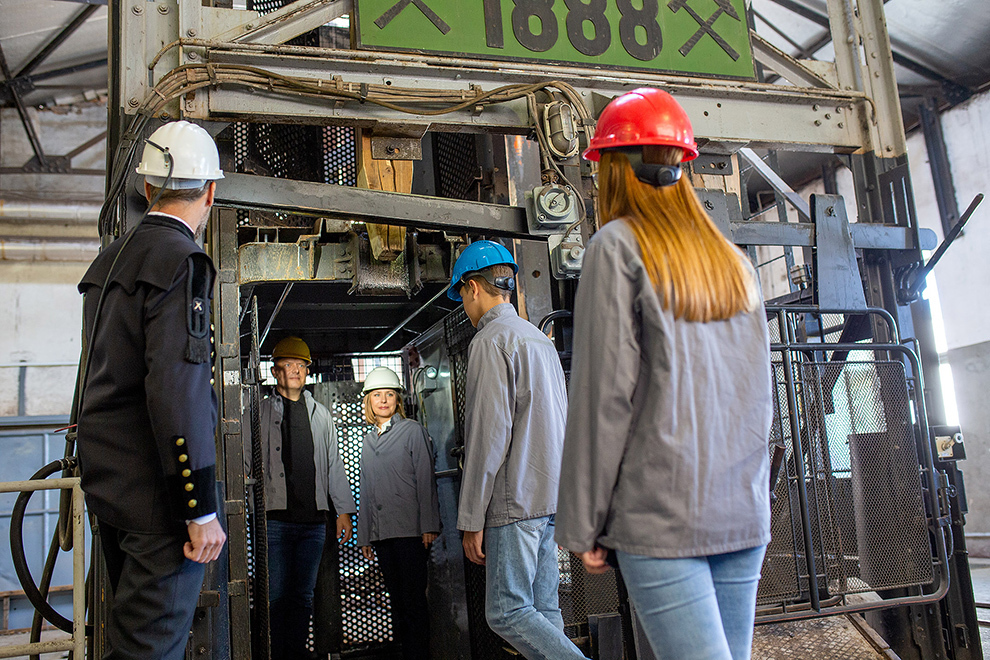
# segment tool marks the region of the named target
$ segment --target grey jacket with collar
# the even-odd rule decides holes
[[[663,305],[649,278],[635,237],[626,223],[618,219],[603,226],[588,243],[575,304],[573,354],[568,417],[555,537],[558,544],[575,552],[587,551],[598,545],[640,555],[662,558],[693,557],[727,553],[766,544],[770,537],[768,446],[773,408],[769,338],[763,305],[725,320],[702,323],[677,319]]]
[[[567,406],[564,376],[557,351],[552,342],[531,323],[519,317],[511,304],[503,303],[492,308],[479,320],[477,333],[469,345],[466,385],[465,453],[460,495],[457,528],[466,531],[476,531],[555,513]]]
[[[361,476],[361,509],[357,530],[357,544],[364,547],[372,542],[393,538],[418,537],[425,533],[440,533],[441,525],[434,469],[433,446],[426,429],[417,421],[394,415],[382,434],[373,426],[365,436],[362,451]]]
[[[309,391],[304,390],[303,395],[309,416],[314,444],[314,461],[316,469],[316,502],[318,510],[330,510],[329,504],[331,500],[338,514],[355,513],[357,509],[339,452],[337,432],[329,410],[314,399]],[[286,509],[287,493],[281,451],[283,441],[281,427],[284,410],[281,396],[273,395],[262,399],[260,406],[260,424],[265,464],[265,487],[267,510],[282,510]]]

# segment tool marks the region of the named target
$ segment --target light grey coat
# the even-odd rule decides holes
[[[552,514],[557,509],[557,494],[567,403],[564,376],[554,344],[531,323],[519,317],[511,304],[503,303],[490,310],[479,320],[477,333],[469,346],[466,384],[465,453],[458,512],[458,529],[471,532]]]
[[[358,521],[357,544],[364,547],[372,542],[391,538],[418,537],[425,533],[440,533],[441,525],[435,476],[432,443],[424,427],[416,421],[395,414],[382,434],[374,427],[366,434],[362,448],[361,479],[361,509]]]
[[[570,399],[556,530],[557,543],[575,552],[589,551],[596,545],[664,559],[729,553],[769,542],[768,438],[772,416],[769,341],[763,306],[725,321],[699,323],[677,320],[664,308],[646,272],[635,237],[623,220],[607,223],[588,243],[576,301]]]
[[[317,510],[330,511],[329,502],[332,501],[337,514],[355,513],[357,509],[339,452],[337,432],[329,410],[314,399],[309,391],[304,390],[303,394],[310,421],[314,444],[314,461],[316,469],[316,487],[315,491]],[[260,404],[260,425],[265,463],[265,489],[267,510],[284,510],[287,505],[287,491],[281,453],[283,439],[281,429],[284,410],[281,396],[276,394],[263,399]]]

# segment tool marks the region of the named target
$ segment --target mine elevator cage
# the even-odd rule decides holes
[[[245,469],[266,354],[295,320],[314,349],[315,392],[356,439],[354,356],[401,351],[410,409],[429,429],[435,445],[444,530],[431,559],[431,596],[436,658],[508,657],[476,609],[484,577],[464,562],[455,526],[465,353],[473,328],[441,295],[459,247],[480,236],[504,241],[520,261],[518,308],[526,318],[551,330],[566,368],[569,357],[569,311],[578,281],[580,247],[595,229],[591,169],[574,151],[550,153],[550,107],[565,108],[582,149],[600,111],[614,96],[643,85],[672,92],[691,117],[703,156],[687,172],[716,225],[760,266],[784,271],[785,291],[768,296],[776,411],[768,451],[779,457],[772,530],[758,601],[759,624],[860,611],[903,659],[982,658],[963,534],[964,492],[956,463],[961,453],[935,441],[946,433],[928,303],[912,295],[912,275],[936,240],[915,218],[897,90],[881,0],[831,0],[827,2],[835,62],[796,61],[743,26],[743,41],[730,44],[710,28],[680,47],[753,57],[753,74],[709,75],[626,66],[483,56],[475,52],[409,52],[369,44],[355,16],[388,3],[399,12],[445,4],[331,0],[257,3],[238,10],[220,0],[110,3],[109,204],[99,227],[105,244],[124,233],[144,209],[131,180],[137,146],[163,121],[181,118],[202,122],[218,139],[224,172],[205,243],[219,270],[213,313],[221,423],[217,437],[218,478],[224,495],[228,546],[221,561],[210,564],[190,642],[191,657],[246,658],[265,656],[263,541],[263,495]],[[353,546],[325,559],[339,582],[325,584],[331,609],[317,617],[342,623],[324,636],[314,621],[316,650],[357,655],[390,652],[386,602]],[[833,154],[851,169],[856,195],[849,205],[833,191],[803,201],[771,172],[777,152]],[[571,636],[595,644],[587,618],[617,611],[621,604],[614,574],[591,583],[578,562],[561,554],[561,599]],[[573,224],[546,226],[526,192],[564,185],[577,205]],[[741,181],[741,168],[757,170],[771,183],[775,204],[755,210]],[[712,0],[654,4],[668,21],[682,19]],[[486,19],[488,45],[512,38]],[[731,0],[737,21],[746,21],[748,2]],[[777,212],[787,202],[799,210],[798,223]],[[327,24],[350,15],[351,33]],[[627,638],[628,656],[649,657]],[[764,83],[770,70],[786,84]],[[485,2],[486,11],[509,3]],[[637,36],[625,46],[638,53]]]

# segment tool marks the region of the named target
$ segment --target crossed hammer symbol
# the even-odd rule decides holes
[[[706,20],[704,19],[688,5],[688,0],[671,0],[667,6],[675,13],[681,9],[683,9],[694,18],[700,27],[692,36],[679,50],[685,58],[706,33],[735,61],[740,57],[739,53],[728,44],[712,27],[718,18],[724,13],[738,21],[742,21],[729,0],[713,0],[718,6],[715,12]]]
[[[411,4],[415,5],[437,28],[444,35],[450,31],[451,27],[422,0],[400,0],[387,10],[377,19],[374,22],[379,29],[383,29],[406,7]]]

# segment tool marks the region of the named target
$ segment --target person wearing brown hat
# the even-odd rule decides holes
[[[306,648],[318,569],[326,538],[328,511],[336,511],[336,541],[346,543],[352,535],[352,516],[357,510],[338,448],[337,432],[328,409],[315,400],[305,385],[312,359],[308,345],[299,337],[285,337],[274,347],[272,372],[277,384],[272,395],[262,400],[260,407],[260,429],[265,472],[271,643],[272,660],[316,657]]]

